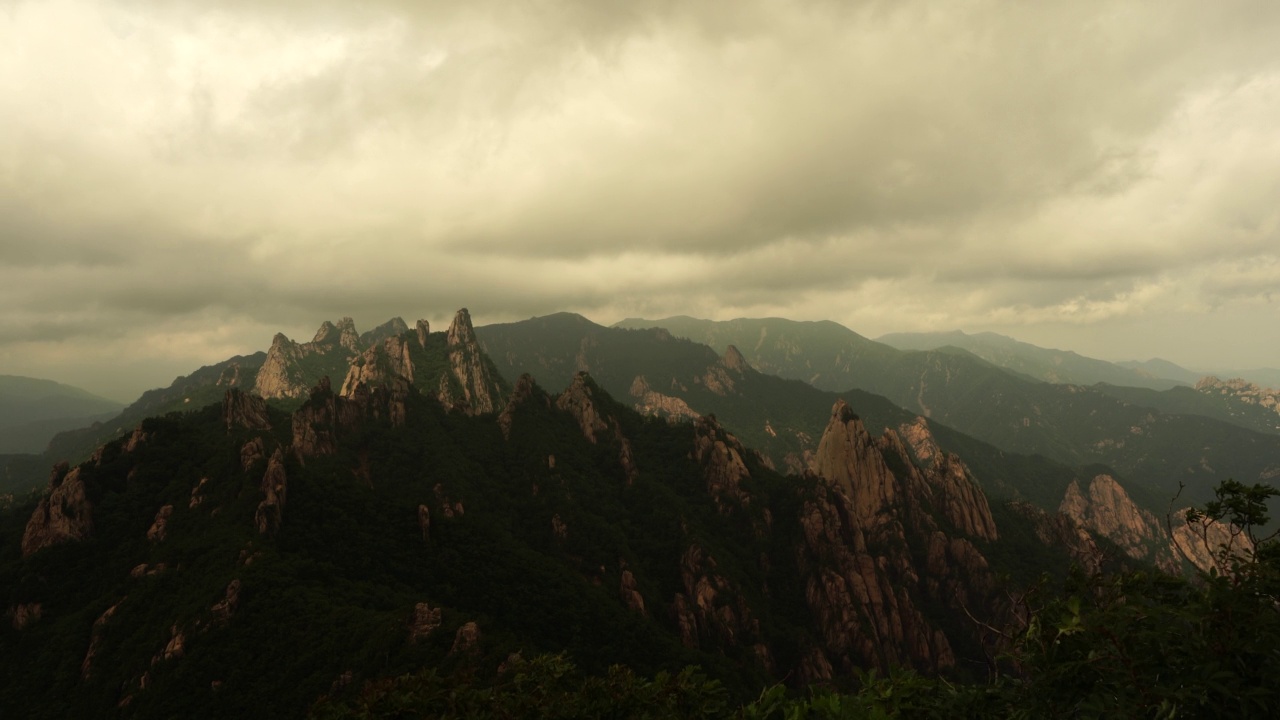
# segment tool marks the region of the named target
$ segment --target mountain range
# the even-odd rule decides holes
[[[82,389],[48,380],[0,374],[0,454],[42,452],[51,438],[58,432],[81,427],[116,415],[124,406],[120,403],[97,396]]]
[[[1068,568],[1156,567],[1172,573],[1213,564],[1175,513],[1162,522],[1179,484],[1188,486],[1177,507],[1211,496],[1225,472],[1247,482],[1273,477],[1280,436],[1203,416],[1167,412],[1087,386],[1050,384],[1010,372],[966,351],[901,351],[826,322],[673,320],[672,326],[606,327],[569,313],[476,328],[464,308],[444,332],[395,319],[361,335],[349,318],[325,323],[307,343],[277,335],[267,351],[212,364],[146,395],[108,422],[58,436],[43,457],[44,492],[0,499],[1,706],[23,717],[297,717],[423,667],[459,678],[500,676],[519,654],[565,653],[591,674],[619,663],[649,675],[696,663],[743,701],[769,682],[844,684],[861,668],[907,668],[959,677],[985,672],[1001,650],[1002,629],[1018,622],[1016,591]],[[1195,388],[1129,389],[1162,397],[1175,392],[1266,401],[1249,386],[1206,383]]]

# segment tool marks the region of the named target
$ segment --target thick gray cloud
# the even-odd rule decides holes
[[[1161,356],[1200,367],[1280,364],[1280,333],[1273,332],[1280,282],[1280,55],[1280,6],[1272,2],[751,2],[177,2],[46,0],[0,4],[0,335],[0,368],[78,383],[124,399],[209,361],[266,347],[274,331],[308,337],[320,320],[350,314],[365,328],[396,314],[442,321],[463,304],[483,323],[572,309],[604,322],[635,315],[764,315],[834,319],[870,336],[898,330],[988,329],[1109,358]]]

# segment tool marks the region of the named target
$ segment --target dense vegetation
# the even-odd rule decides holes
[[[1255,539],[1257,550],[1242,554],[1218,553],[1218,567],[1190,578],[1139,572],[1086,576],[1077,572],[1060,585],[1044,581],[1021,598],[1022,620],[1011,631],[985,682],[958,682],[905,671],[857,673],[855,691],[843,693],[816,686],[794,694],[780,684],[765,688],[756,699],[741,706],[732,702],[722,686],[693,668],[648,679],[617,665],[603,675],[584,675],[563,655],[506,662],[495,678],[481,683],[472,675],[446,677],[430,669],[367,684],[356,697],[322,699],[312,710],[313,718],[662,718],[666,717],[767,719],[994,718],[1272,718],[1280,707],[1280,689],[1274,686],[1280,664],[1280,545],[1273,536]],[[1226,482],[1217,487],[1217,499],[1191,515],[1229,522],[1246,534],[1267,522],[1266,502],[1279,493],[1272,487]]]

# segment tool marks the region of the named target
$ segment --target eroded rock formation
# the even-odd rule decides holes
[[[48,490],[26,525],[21,544],[22,554],[26,557],[46,547],[65,542],[81,540],[89,536],[93,529],[92,510],[81,475],[81,468],[68,469],[67,463],[59,463],[52,472]]]
[[[446,334],[446,343],[451,375],[442,377],[441,402],[449,406],[457,407],[470,414],[482,414],[498,411],[501,394],[501,383],[485,357],[476,338],[469,311],[465,308],[458,310]],[[454,382],[457,387],[458,395],[454,396]]]
[[[236,388],[230,388],[225,394],[223,404],[223,420],[228,429],[239,427],[253,430],[270,429],[266,401],[261,397],[246,393]]]
[[[888,430],[882,438],[872,439],[860,420],[843,401],[837,402],[814,457],[812,471],[824,480],[818,493],[804,502],[801,523],[805,535],[801,562],[807,573],[806,599],[820,629],[822,642],[802,669],[816,678],[834,668],[841,672],[868,665],[901,664],[934,671],[954,664],[952,642],[919,610],[921,601],[957,613],[984,614],[994,583],[986,560],[971,540],[994,540],[996,530],[985,498],[960,460],[936,453],[932,466],[917,468],[898,434]],[[924,563],[918,564],[910,549],[911,543],[925,547]]]
[[[287,477],[283,452],[277,447],[268,462],[268,466],[261,483],[261,489],[265,497],[259,504],[255,514],[255,525],[259,533],[264,534],[274,533],[279,527],[287,493]]]
[[[1153,514],[1138,507],[1119,483],[1108,474],[1096,475],[1083,489],[1076,480],[1069,485],[1059,510],[1087,530],[1114,543],[1130,558],[1150,562],[1169,572],[1177,572],[1179,568],[1165,530]]]
[[[570,384],[555,400],[555,407],[570,414],[577,422],[584,436],[592,445],[606,439],[617,444],[619,462],[627,482],[632,483],[638,474],[630,442],[622,433],[621,424],[615,416],[602,414],[595,396],[597,391],[586,372],[577,372]]]

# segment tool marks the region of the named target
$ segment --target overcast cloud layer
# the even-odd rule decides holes
[[[276,330],[307,340],[322,319],[353,315],[362,331],[394,315],[442,322],[464,305],[480,324],[572,309],[605,324],[629,316],[764,316],[836,320],[867,336],[911,330],[991,330],[1108,359],[1164,357],[1191,367],[1280,366],[1280,2],[1252,2],[773,2],[189,2],[0,2],[0,372],[61,379],[125,401],[198,366],[267,347]]]

